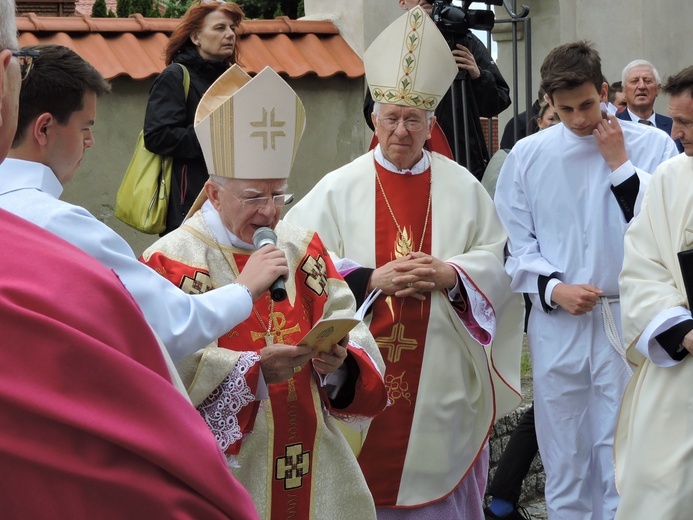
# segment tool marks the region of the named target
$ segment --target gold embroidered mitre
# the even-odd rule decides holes
[[[269,179],[288,178],[305,125],[305,110],[298,96],[284,80],[270,68],[266,67],[251,80],[238,66],[233,66],[215,81],[200,101],[195,118],[195,130],[202,149],[209,174],[222,177],[248,179]]]
[[[209,174],[221,177],[243,179],[279,179],[288,178],[305,126],[305,110],[301,101],[289,85],[271,68],[266,67],[252,79],[238,65],[233,65],[211,85],[202,98],[196,110],[194,128],[201,146]],[[189,217],[199,209],[206,199],[204,188],[186,217]]]
[[[419,5],[396,20],[377,37],[365,52],[363,60],[368,84],[373,100],[385,104],[393,104],[429,110],[435,109],[455,78],[458,69],[447,43],[433,21]]]

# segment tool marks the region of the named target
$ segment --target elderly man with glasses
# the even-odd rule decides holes
[[[213,293],[236,280],[244,273],[250,253],[265,248],[256,236],[276,232],[277,246],[285,255],[290,271],[285,280],[285,297],[268,290],[256,301],[250,318],[221,336],[216,343],[179,363],[179,369],[192,398],[230,460],[230,470],[251,493],[262,518],[374,519],[374,503],[351,448],[338,426],[342,419],[361,429],[387,405],[387,395],[382,375],[382,359],[366,326],[361,322],[350,332],[336,334],[321,351],[306,343],[302,340],[319,319],[354,315],[355,301],[317,234],[280,221],[281,210],[293,197],[286,193],[289,173],[304,128],[305,112],[297,95],[273,70],[267,68],[251,79],[235,64],[211,86],[200,102],[195,119],[195,129],[211,176],[181,227],[166,235],[143,253],[144,262],[190,294]]]
[[[422,149],[436,117],[432,113],[458,71],[442,35],[420,7],[416,7],[396,21],[375,40],[364,56],[367,80],[376,105],[372,117],[379,143],[376,149],[324,177],[284,218],[291,224],[315,227],[326,245],[338,257],[358,302],[375,289],[382,291],[373,304],[369,325],[386,361],[386,382],[391,405],[373,421],[358,460],[376,501],[378,519],[483,519],[483,499],[488,467],[487,436],[495,420],[519,404],[519,363],[522,329],[522,298],[511,295],[509,278],[503,269],[503,249],[507,238],[484,187],[466,169],[440,155]]]
[[[248,272],[239,280],[249,291],[237,284],[212,294],[192,297],[172,287],[153,272],[141,264],[125,240],[83,208],[59,200],[63,187],[73,179],[86,153],[96,143],[92,131],[96,118],[98,97],[110,91],[110,86],[96,69],[70,49],[57,45],[43,45],[21,50],[39,54],[22,85],[17,128],[8,158],[0,167],[0,207],[36,224],[77,246],[116,272],[141,308],[148,322],[165,344],[173,360],[177,361],[203,347],[234,325],[243,321],[251,312],[253,298],[258,298],[277,277],[286,273],[286,262],[280,251],[267,248],[250,260]]]

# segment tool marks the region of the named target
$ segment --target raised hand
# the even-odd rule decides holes
[[[471,80],[476,80],[481,76],[481,72],[471,51],[461,44],[457,44],[455,49],[451,51],[459,69],[467,71]]]
[[[618,118],[612,115],[605,114],[605,118],[600,122],[592,133],[595,139],[602,156],[612,172],[629,160],[626,152],[623,134]]]
[[[251,292],[254,301],[260,298],[270,287],[275,280],[281,276],[285,277],[289,274],[287,260],[283,251],[272,245],[266,245],[253,253],[249,258],[240,274],[235,281],[246,286]]]

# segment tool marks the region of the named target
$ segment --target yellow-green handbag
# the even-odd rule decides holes
[[[143,130],[139,134],[134,153],[120,186],[116,197],[115,216],[120,220],[139,231],[150,234],[158,234],[165,230],[173,161],[171,157],[155,154],[146,149],[144,142]],[[190,81],[189,70],[184,66],[179,64],[183,70],[183,84],[186,101],[188,96]]]

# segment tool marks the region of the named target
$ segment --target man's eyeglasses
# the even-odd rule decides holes
[[[23,49],[21,50],[12,51],[12,56],[17,57],[20,65],[21,79],[23,81],[27,78],[33,66],[34,60],[40,56],[40,50],[25,50]]]
[[[403,123],[407,131],[414,132],[422,130],[424,126],[424,121],[419,120],[415,119],[407,119],[405,120],[388,117],[382,118],[377,117],[377,120],[383,128],[389,131],[393,131],[396,130],[400,123]]]
[[[240,198],[230,193],[232,197],[233,197],[246,207],[251,208],[257,208],[264,207],[270,199],[271,199],[275,207],[282,207],[289,204],[293,201],[294,194],[283,194],[270,197],[262,197]]]

